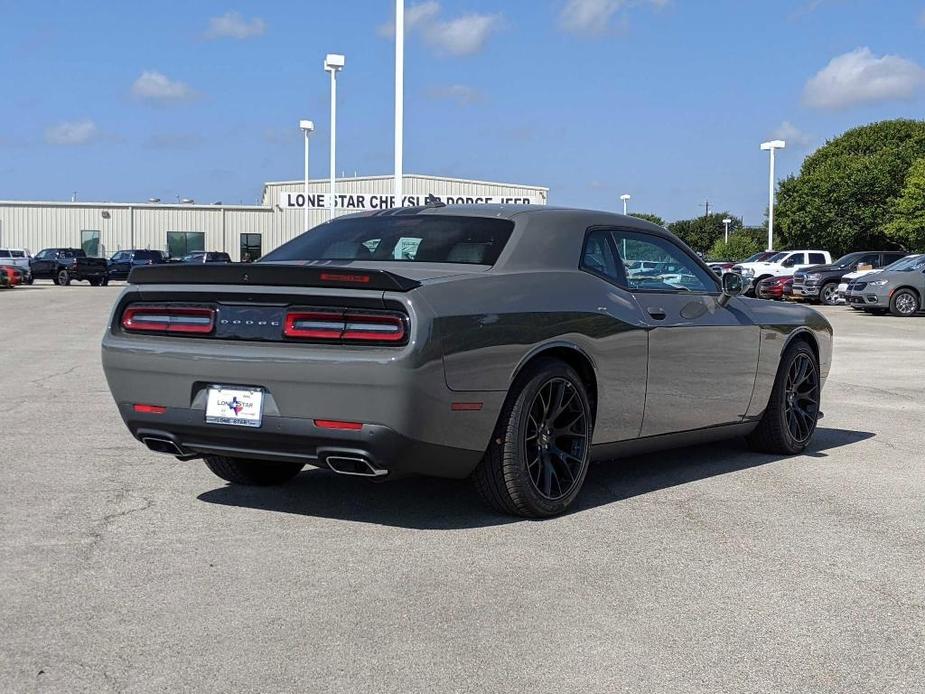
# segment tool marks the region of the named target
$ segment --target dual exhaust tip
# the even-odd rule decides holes
[[[368,460],[358,456],[339,454],[328,454],[325,458],[325,463],[333,472],[343,475],[376,478],[383,477],[388,474],[388,470],[376,467]],[[181,458],[185,458],[196,454],[191,454],[182,448],[175,442],[169,439],[149,436],[142,438],[142,442],[151,450],[155,452],[172,455]]]
[[[388,470],[375,467],[371,462],[364,458],[345,455],[327,455],[325,461],[328,467],[334,472],[338,474],[352,476],[370,477],[375,478],[382,477],[388,474]]]

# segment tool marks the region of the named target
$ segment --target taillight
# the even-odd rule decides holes
[[[137,331],[196,334],[207,334],[212,332],[215,320],[215,312],[214,308],[198,307],[145,306],[128,306],[122,315],[121,324],[124,329],[130,331]]]
[[[407,335],[405,318],[399,315],[384,314],[320,311],[291,311],[286,316],[283,333],[286,337],[307,340],[395,344],[403,342]]]

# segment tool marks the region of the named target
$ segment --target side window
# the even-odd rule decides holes
[[[584,245],[580,267],[595,274],[603,275],[618,282],[622,280],[608,237],[608,232],[601,229],[595,229],[588,234]]]
[[[613,238],[626,271],[626,285],[631,290],[713,292],[718,290],[717,279],[710,271],[703,268],[680,248],[668,240],[652,235],[633,232],[614,231]]]
[[[875,268],[880,268],[880,255],[876,253],[871,254],[867,254],[859,258],[856,265],[869,265]]]
[[[825,256],[821,253],[809,253],[809,264],[814,265],[821,265],[826,263]]]
[[[890,253],[884,254],[883,261],[883,265],[884,267],[893,263],[905,257],[905,254],[901,253]]]
[[[793,267],[797,265],[801,265],[805,264],[805,259],[804,254],[800,253],[794,253],[789,256],[782,261],[781,265],[784,267]]]

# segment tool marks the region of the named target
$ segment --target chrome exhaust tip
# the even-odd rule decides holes
[[[388,474],[388,470],[375,467],[367,460],[363,458],[339,455],[328,455],[325,460],[326,464],[333,472],[343,475],[367,477],[382,477]]]
[[[190,455],[177,444],[173,440],[155,437],[143,437],[141,440],[149,449],[155,452],[172,455],[179,457],[184,457]]]

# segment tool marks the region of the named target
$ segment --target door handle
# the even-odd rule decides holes
[[[664,320],[667,316],[665,309],[660,307],[647,307],[647,311],[649,315],[653,318],[657,320]]]

